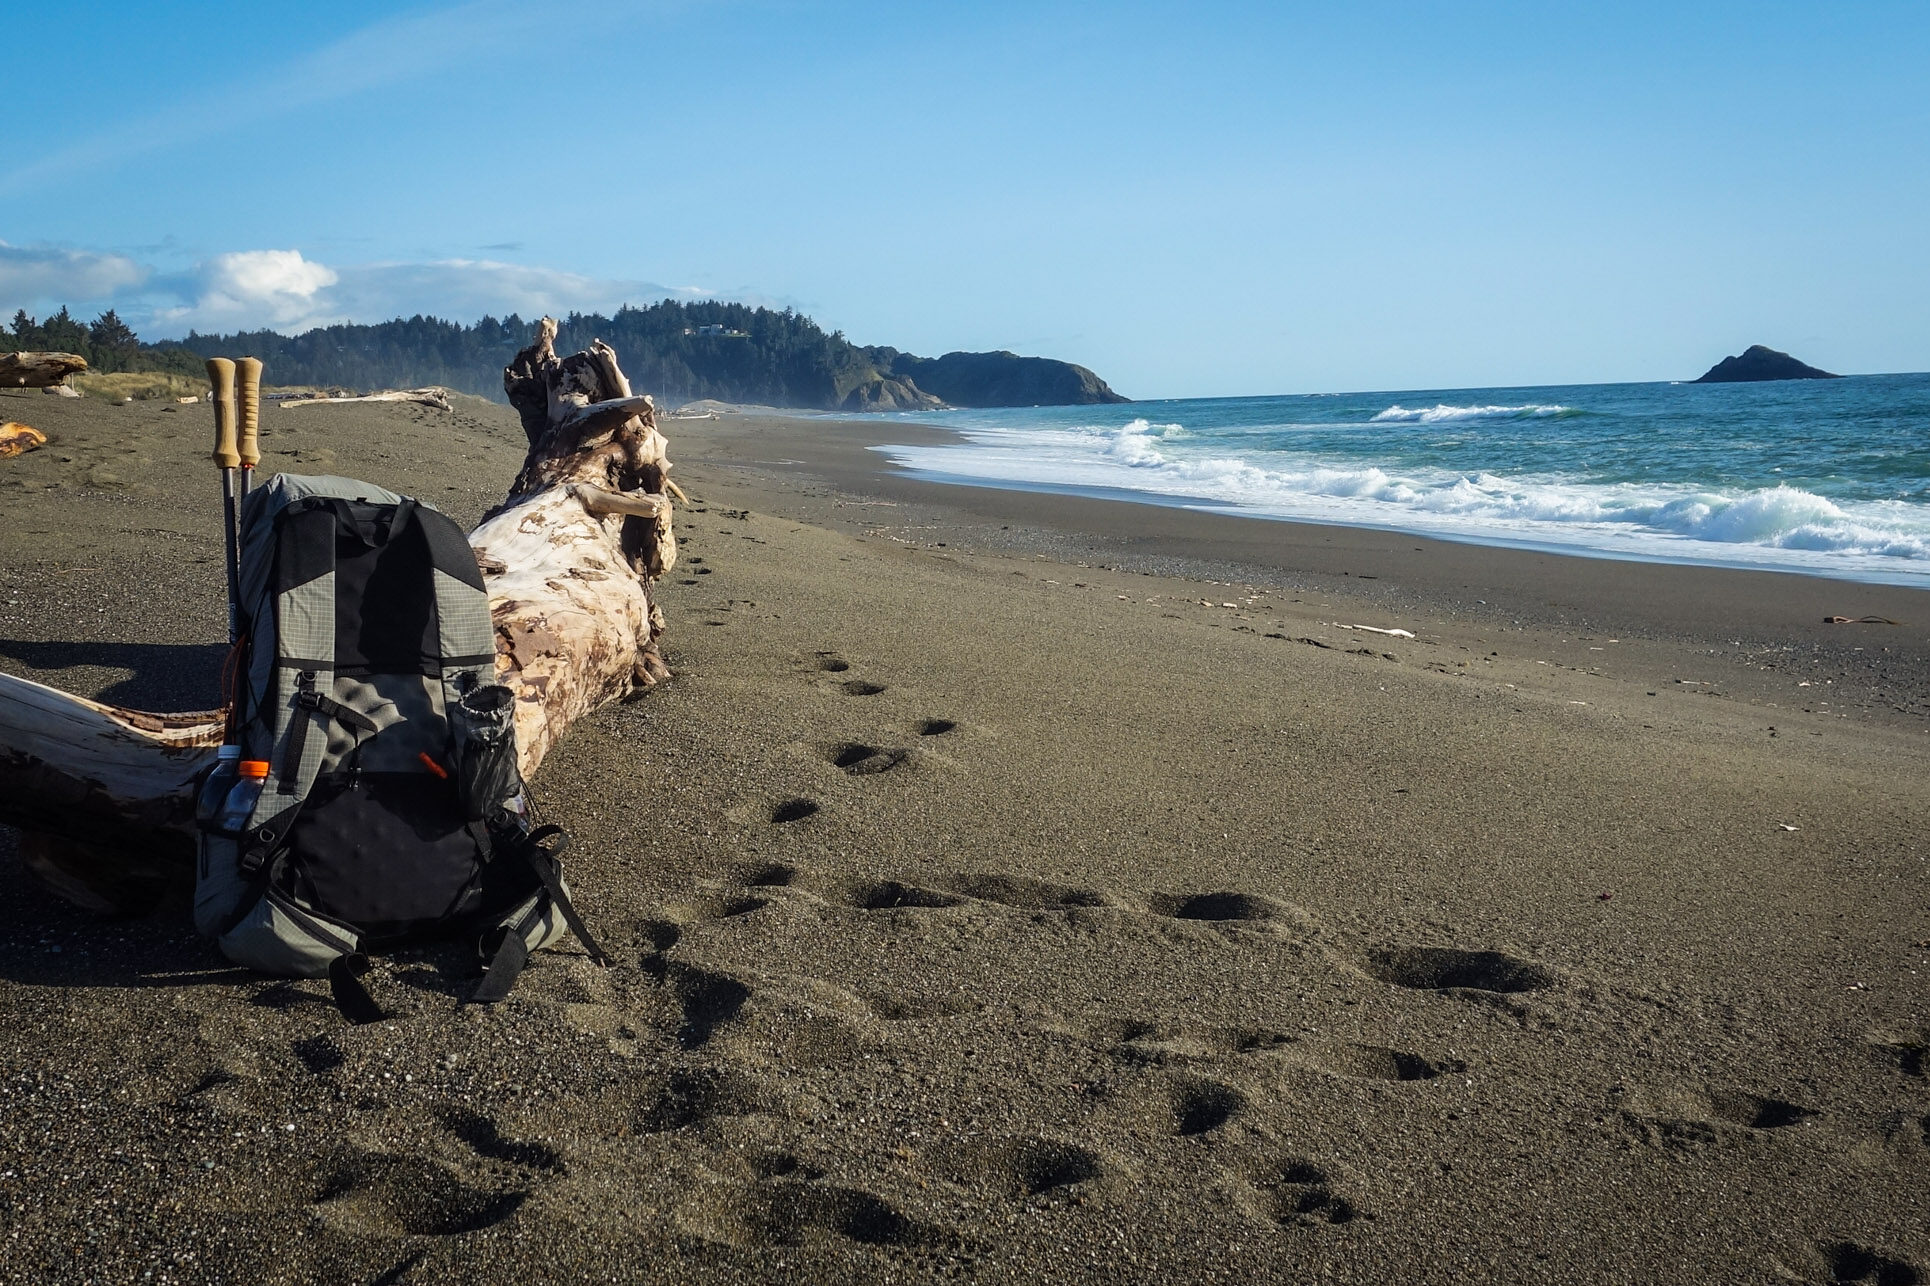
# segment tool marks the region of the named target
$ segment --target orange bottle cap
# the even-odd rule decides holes
[[[241,760],[238,767],[239,775],[244,778],[257,779],[264,779],[269,775],[270,765],[268,761],[256,760]]]

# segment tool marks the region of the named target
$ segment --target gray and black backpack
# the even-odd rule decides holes
[[[278,975],[328,976],[337,1002],[354,1022],[382,1017],[362,982],[370,951],[473,934],[488,965],[473,1000],[501,1000],[532,952],[573,931],[599,964],[605,959],[570,904],[557,859],[568,840],[557,827],[530,828],[517,762],[511,689],[496,683],[493,622],[480,570],[459,526],[427,504],[353,480],[280,474],[247,496],[241,519],[239,619],[229,737],[200,794],[195,924],[235,963]]]

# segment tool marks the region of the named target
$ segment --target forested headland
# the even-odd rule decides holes
[[[558,351],[574,351],[601,337],[618,351],[635,387],[671,404],[700,399],[822,410],[884,410],[1126,401],[1090,370],[1069,363],[1008,353],[955,353],[928,359],[887,347],[860,347],[797,312],[729,303],[670,301],[618,310],[614,315],[573,314],[561,322]],[[43,322],[17,311],[10,329],[0,329],[0,350],[52,350],[78,352],[98,372],[145,371],[199,375],[205,357],[251,355],[263,359],[270,384],[360,390],[431,385],[502,400],[502,368],[533,334],[534,323],[513,315],[465,325],[423,315],[379,323],[330,325],[291,336],[268,330],[221,335],[190,334],[180,341],[145,344],[111,311],[86,324],[62,310]]]

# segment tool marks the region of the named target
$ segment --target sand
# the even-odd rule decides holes
[[[1587,560],[890,478],[864,446],[903,426],[727,415],[666,425],[686,490],[681,564],[662,589],[675,681],[577,726],[535,783],[542,811],[577,834],[571,884],[619,964],[599,971],[574,947],[542,955],[504,1006],[462,1009],[472,958],[453,946],[381,961],[371,983],[395,1020],[348,1028],[317,985],[236,972],[194,937],[179,899],[139,919],[105,923],[41,893],[0,845],[0,1281],[757,1281],[1914,1282],[1930,1276],[1930,912],[1925,906],[1930,594],[1809,578]],[[205,409],[0,397],[0,412],[49,431],[51,446],[0,468],[0,668],[124,703],[185,709],[212,701],[222,590]],[[455,413],[367,405],[269,411],[269,466],[369,477],[475,518],[515,473],[521,441],[509,411],[466,399]],[[1829,615],[1887,615],[1902,625],[1823,626]]]

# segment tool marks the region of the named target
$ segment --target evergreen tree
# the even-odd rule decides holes
[[[89,327],[89,339],[94,346],[105,349],[121,349],[132,348],[138,343],[137,336],[118,316],[114,310],[110,308],[99,316]]]

